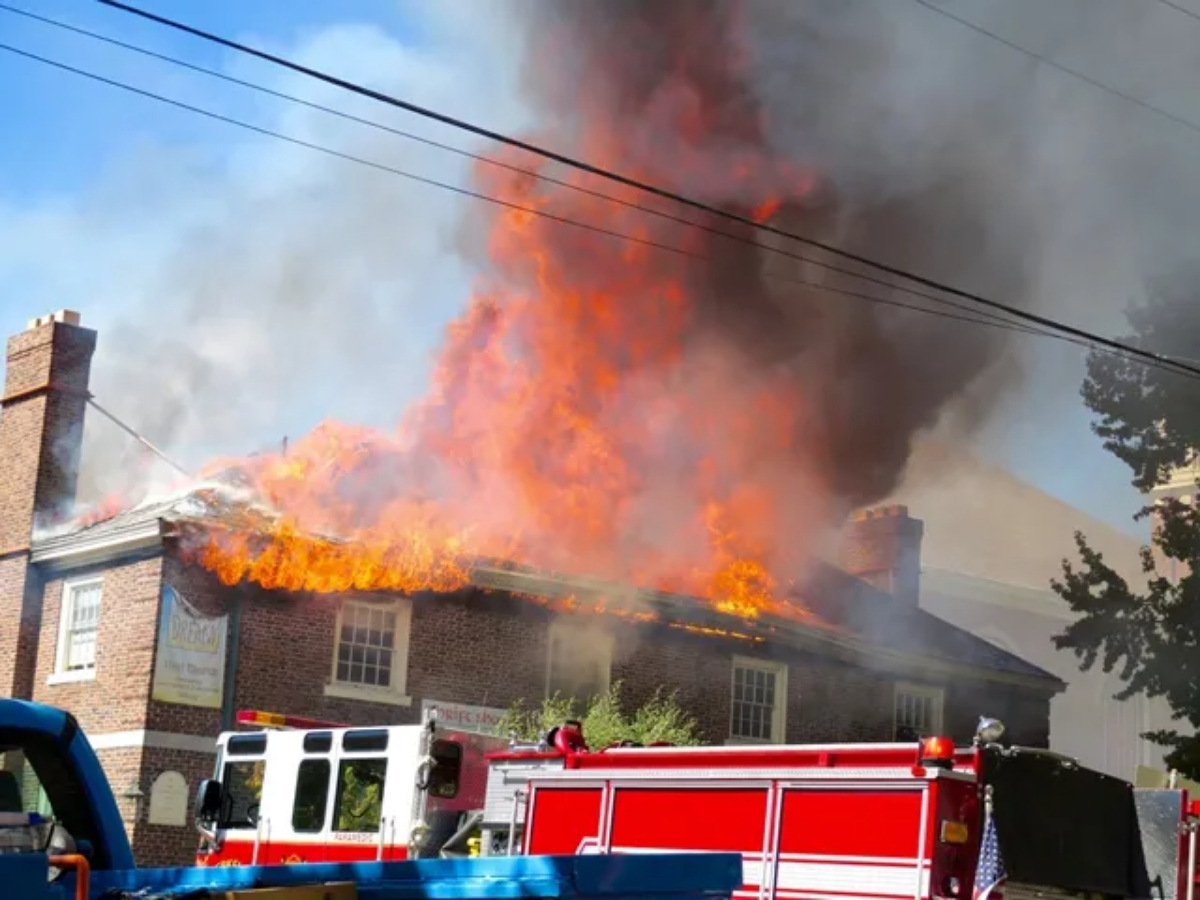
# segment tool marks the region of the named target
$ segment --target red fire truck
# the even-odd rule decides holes
[[[1139,789],[1050,751],[1003,745],[1001,723],[984,719],[970,748],[937,736],[907,743],[780,746],[690,747],[618,745],[590,751],[578,723],[565,723],[531,745],[437,729],[433,719],[424,725],[354,730],[248,713],[243,721],[298,726],[302,730],[222,735],[216,779],[201,785],[197,822],[205,836],[199,860],[206,865],[469,855],[472,835],[479,834],[482,855],[723,851],[742,854],[744,884],[736,896],[764,900],[983,900],[1003,890],[1007,900],[1076,896],[1170,900],[1196,900],[1196,829],[1200,808],[1182,789]]]
[[[1001,745],[1002,723],[984,718],[972,747],[959,748],[942,736],[905,744],[846,744],[811,746],[642,747],[621,745],[590,753],[577,722],[553,730],[542,743],[492,755],[482,826],[485,853],[638,853],[660,851],[733,851],[743,855],[745,881],[737,897],[790,900],[982,900],[1003,890],[1008,900],[1073,895],[1194,900],[1196,877],[1196,827],[1200,804],[1190,802],[1185,791],[1139,789],[1050,751]]]

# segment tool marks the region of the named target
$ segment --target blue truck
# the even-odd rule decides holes
[[[70,713],[47,705],[0,698],[0,897],[18,900],[158,900],[164,898],[247,900],[259,897],[272,900],[418,900],[510,900],[540,898],[584,900],[729,900],[742,883],[742,857],[736,853],[571,856],[530,856],[282,866],[200,867],[137,869],[116,799],[92,746]],[[31,772],[45,795],[35,810],[25,798],[21,772]]]

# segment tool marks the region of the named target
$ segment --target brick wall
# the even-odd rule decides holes
[[[3,407],[0,413],[0,696],[29,697],[32,689],[32,670],[40,628],[40,585],[26,582],[28,551],[33,527],[52,525],[68,512],[74,500],[91,359],[95,346],[96,332],[59,321],[40,324],[8,339]]]
[[[520,598],[476,593],[447,597],[420,596],[413,599],[405,705],[354,700],[325,694],[333,660],[338,598],[325,596],[297,597],[243,587],[236,592],[243,606],[235,705],[355,724],[400,724],[417,721],[422,699],[504,708],[520,698],[537,702],[546,691],[548,632],[554,616],[543,607]],[[615,642],[611,679],[622,681],[631,706],[646,702],[660,686],[677,693],[678,699],[697,719],[707,741],[724,742],[729,732],[733,656],[761,657],[784,663],[788,667],[787,740],[791,742],[890,741],[894,722],[894,686],[899,679],[892,674],[786,648],[763,649],[746,641],[643,623],[593,619]],[[1045,745],[1049,699],[1017,688],[942,679],[927,682],[944,690],[944,725],[958,740],[969,741],[980,714],[1000,717],[1030,745]],[[216,611],[231,593],[205,571],[167,562],[168,576],[193,604]],[[198,734],[215,733],[220,721],[213,711],[152,704],[152,727]]]
[[[201,780],[212,776],[215,755],[152,746],[143,748],[138,774],[138,785],[145,799],[140,803],[136,824],[132,833],[133,848],[138,865],[146,867],[190,864],[194,861],[199,839],[191,820],[191,799]],[[155,780],[163,773],[168,771],[180,773],[187,783],[189,791],[188,813],[186,823],[181,826],[150,822],[150,798]]]
[[[43,592],[42,638],[38,643],[32,699],[73,711],[85,732],[99,734],[148,728],[148,710],[163,560],[160,556],[121,564],[76,570],[47,579]],[[53,683],[65,585],[77,579],[98,576],[102,581],[94,679]]]
[[[123,747],[107,749],[97,749],[96,754],[104,769],[117,803],[120,814],[131,843],[136,841],[136,820],[138,809],[138,801],[124,796],[129,788],[139,782],[143,750],[139,747]]]

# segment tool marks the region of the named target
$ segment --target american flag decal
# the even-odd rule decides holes
[[[977,869],[974,882],[973,900],[988,900],[988,898],[1000,896],[1000,889],[1007,878],[990,804],[986,808],[984,833],[981,842]]]

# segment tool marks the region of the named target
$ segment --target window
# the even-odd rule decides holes
[[[335,832],[374,833],[379,831],[387,765],[387,758],[360,758],[343,760],[340,765],[338,779],[338,794],[336,803],[334,828]]]
[[[0,753],[0,813],[26,813],[33,812],[53,817],[54,811],[35,769],[25,761],[23,751],[18,750],[8,753]]]
[[[221,779],[225,795],[225,804],[218,826],[227,829],[252,829],[257,827],[265,770],[265,759],[231,761],[226,764]]]
[[[66,582],[63,587],[61,604],[58,642],[53,680],[62,681],[94,679],[96,661],[96,651],[102,589],[102,583],[99,577]]]
[[[779,663],[735,657],[733,661],[730,736],[732,742],[780,743],[784,742],[787,689],[787,667]]]
[[[57,734],[51,735],[40,729],[28,730],[17,727],[4,727],[0,732],[0,811],[37,812],[54,818],[78,842],[86,841],[92,844],[92,864],[95,870],[124,867],[118,848],[103,839],[105,825],[92,800],[94,795],[81,782],[81,771]]]
[[[338,617],[331,678],[325,694],[335,696],[370,699],[405,704],[411,701],[405,695],[409,628],[411,617],[411,605],[406,601],[383,603],[348,600],[342,604]]]
[[[895,688],[894,717],[894,740],[901,741],[917,740],[922,737],[939,734],[942,728],[943,692],[940,688],[904,683],[898,683]]]
[[[292,817],[293,828],[296,832],[309,833],[321,831],[325,823],[331,771],[331,763],[326,759],[307,759],[300,762],[297,772],[297,778]]]
[[[609,690],[613,649],[613,638],[595,625],[587,627],[574,623],[557,620],[550,627],[548,638],[547,697],[558,695],[564,699],[573,699],[585,704],[590,698],[604,694]]]

